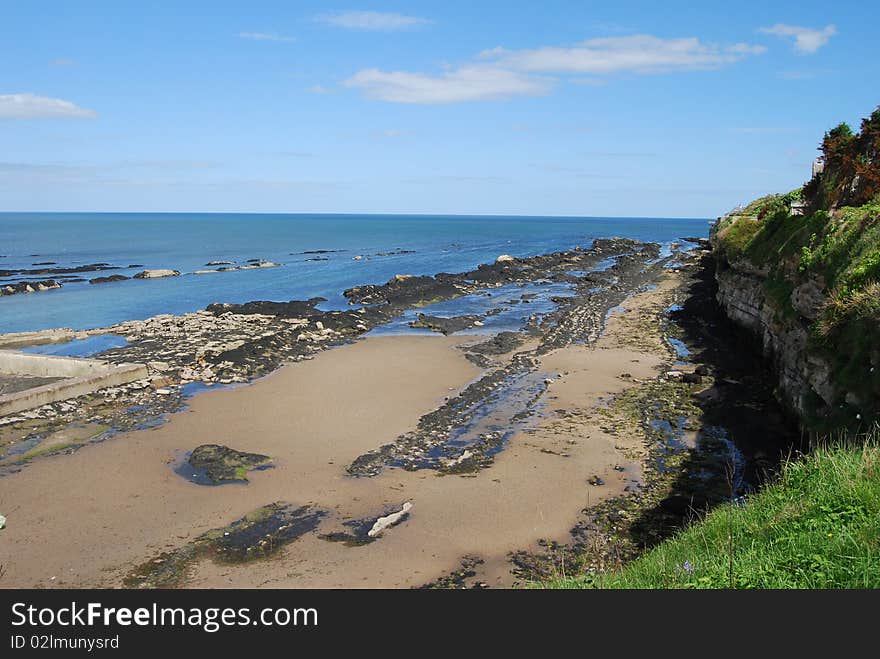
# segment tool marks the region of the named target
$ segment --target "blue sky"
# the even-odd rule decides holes
[[[492,214],[711,217],[764,193],[788,190],[804,182],[823,131],[842,120],[856,123],[880,104],[875,34],[880,5],[866,2],[466,2],[326,3],[252,0],[248,2],[66,2],[31,0],[3,6],[0,38],[0,210],[463,213]]]

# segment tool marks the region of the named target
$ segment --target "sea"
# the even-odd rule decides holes
[[[660,243],[667,254],[683,237],[707,237],[710,219],[504,216],[272,214],[86,213],[0,213],[0,275],[14,270],[80,266],[102,262],[112,269],[68,275],[85,281],[65,281],[60,289],[0,296],[0,334],[63,327],[79,330],[110,326],[121,321],[197,311],[214,302],[240,303],[255,300],[287,301],[324,297],[318,308],[327,310],[347,307],[342,291],[356,285],[385,282],[396,274],[432,275],[441,272],[461,272],[495,260],[501,254],[522,257],[592,245],[595,238],[624,237]],[[88,279],[116,274],[131,276],[145,269],[173,269],[182,273],[176,277],[89,284]],[[211,261],[230,261],[232,267],[257,260],[280,263],[277,267],[198,274]],[[0,276],[0,287],[23,280],[58,279],[58,274]]]

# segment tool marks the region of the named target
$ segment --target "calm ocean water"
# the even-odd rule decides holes
[[[129,276],[143,269],[167,268],[181,271],[181,277],[91,285],[86,282],[65,283],[60,290],[0,297],[0,333],[62,327],[87,329],[164,313],[177,314],[201,309],[213,302],[304,299],[319,296],[329,299],[320,308],[341,308],[347,305],[341,291],[353,285],[384,282],[397,273],[426,274],[467,270],[504,254],[525,256],[589,245],[594,238],[620,236],[666,244],[686,236],[708,236],[709,219],[549,217],[192,214],[0,213],[0,270],[33,269],[35,263],[54,262],[63,267],[105,262],[123,269],[81,274],[85,279],[117,273]],[[282,267],[201,275],[191,274],[217,259],[242,264],[252,258],[283,263]],[[17,276],[0,279],[0,285],[26,278]],[[302,254],[318,250],[336,250],[321,254]]]

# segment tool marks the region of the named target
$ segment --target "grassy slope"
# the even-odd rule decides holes
[[[880,588],[880,447],[875,441],[857,448],[818,449],[811,455],[788,464],[777,482],[768,486],[743,505],[729,504],[715,509],[702,521],[613,573],[554,580],[542,586],[554,588]]]

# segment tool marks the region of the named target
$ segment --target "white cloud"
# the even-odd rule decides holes
[[[500,100],[516,96],[535,96],[547,93],[552,85],[549,81],[491,65],[470,65],[436,76],[398,71],[386,72],[375,69],[362,70],[343,83],[347,87],[362,89],[368,98],[392,102],[418,104],[444,104],[468,101]]]
[[[0,95],[0,119],[66,118],[94,118],[98,116],[95,111],[80,107],[69,101],[54,98],[39,96],[32,93],[19,93],[15,94]]]
[[[431,23],[428,19],[420,17],[403,15],[395,13],[368,11],[347,11],[316,16],[317,21],[336,27],[348,29],[372,31],[393,31],[409,29]]]
[[[286,42],[291,42],[295,41],[295,38],[274,33],[254,32],[240,32],[238,35],[240,38],[259,41]]]
[[[747,56],[760,54],[765,51],[765,47],[740,43],[728,46],[705,43],[696,38],[665,39],[645,34],[639,35],[590,39],[570,47],[543,47],[534,49],[512,50],[497,48],[480,53],[481,58],[493,60],[502,66],[528,72],[545,72],[577,74],[604,75],[626,72],[641,74],[651,74],[685,70],[714,69],[737,61]]]
[[[391,102],[433,104],[506,99],[515,96],[534,96],[548,93],[557,81],[538,74],[569,74],[593,76],[573,79],[574,84],[598,86],[604,82],[600,77],[618,73],[654,74],[678,71],[714,69],[766,51],[763,46],[740,43],[726,46],[704,43],[696,38],[664,39],[648,35],[590,39],[571,47],[543,47],[535,49],[513,50],[498,47],[479,53],[478,62],[467,64],[439,75],[400,71],[362,70],[344,82],[344,86],[362,89],[367,97]]]
[[[800,54],[812,54],[828,43],[831,37],[837,34],[836,28],[832,23],[820,30],[780,23],[768,28],[760,28],[760,32],[780,37],[794,37],[794,50]]]

